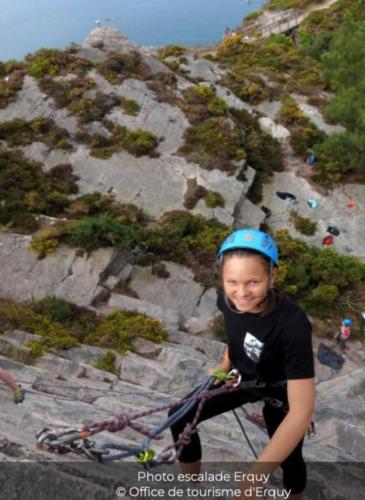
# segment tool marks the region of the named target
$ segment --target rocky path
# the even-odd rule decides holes
[[[290,145],[289,140],[285,140],[282,144],[283,162],[284,170],[290,172],[294,172],[297,176],[306,180],[310,184],[314,191],[324,196],[328,196],[328,189],[325,187],[318,184],[313,181],[313,177],[316,172],[314,167],[307,164],[304,158],[302,158],[297,155],[295,155]]]

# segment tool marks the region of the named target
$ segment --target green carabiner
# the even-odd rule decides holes
[[[154,450],[150,449],[145,449],[144,451],[137,454],[136,457],[136,461],[141,464],[144,464],[149,462],[155,458],[156,454]]]
[[[233,380],[235,377],[224,371],[220,369],[218,369],[211,375],[214,377],[218,380],[222,382],[227,382],[225,381]]]

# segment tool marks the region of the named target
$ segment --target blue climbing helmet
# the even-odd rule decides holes
[[[350,327],[352,324],[352,320],[350,319],[344,319],[343,321],[343,325],[347,327]]]
[[[273,239],[266,233],[255,229],[249,228],[251,229],[240,229],[230,234],[223,242],[217,254],[217,260],[221,257],[223,253],[230,250],[241,249],[253,250],[257,252],[261,253],[270,259],[274,265],[278,266],[278,251],[277,246]]]

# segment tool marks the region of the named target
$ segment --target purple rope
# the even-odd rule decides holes
[[[161,453],[162,456],[169,450],[175,447],[176,451],[176,455],[175,459],[178,459],[183,449],[186,445],[190,444],[192,435],[198,433],[197,427],[205,402],[219,394],[232,392],[238,389],[230,384],[225,384],[225,385],[215,390],[205,391],[200,395],[198,407],[193,420],[191,423],[187,423],[183,431],[179,434],[178,439],[175,443],[166,447]],[[165,463],[169,463],[172,461],[166,460]]]
[[[195,429],[205,401],[219,394],[236,390],[231,384],[226,384],[214,390],[207,390],[198,395],[194,395],[189,398],[183,399],[178,402],[166,405],[140,413],[130,415],[123,413],[117,415],[111,420],[107,420],[84,425],[80,432],[88,432],[89,435],[94,435],[105,430],[113,433],[123,430],[128,427],[152,439],[161,439],[161,436],[156,436],[153,431],[142,425],[134,423],[133,420],[154,414],[155,413],[174,408],[194,400],[199,402],[196,415],[191,425],[191,428],[185,428],[182,434],[182,442],[178,441],[178,445],[184,445],[186,439],[190,439],[190,436],[197,431]],[[165,450],[173,447],[173,444]]]

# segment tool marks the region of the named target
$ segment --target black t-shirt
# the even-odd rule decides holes
[[[217,305],[224,315],[226,340],[230,359],[234,368],[238,369],[245,379],[262,379],[267,382],[284,381],[282,380],[312,378],[314,374],[314,367],[311,332],[311,325],[306,315],[293,300],[285,296],[273,312],[265,315],[235,312],[233,307],[228,307],[223,291],[219,288],[217,296]]]

